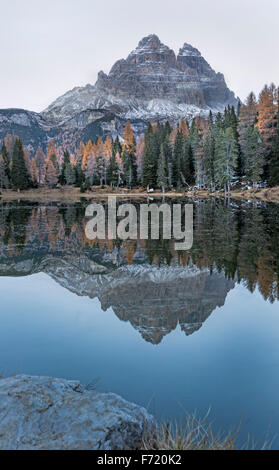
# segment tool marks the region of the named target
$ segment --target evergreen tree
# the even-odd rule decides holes
[[[257,128],[250,126],[247,130],[244,137],[244,142],[243,151],[245,164],[245,168],[244,168],[247,179],[252,182],[254,188],[258,182],[259,182],[263,173],[264,157],[264,150],[263,143],[261,137]]]
[[[75,183],[77,187],[81,187],[84,184],[85,180],[85,174],[83,170],[82,171],[81,161],[79,161],[74,168],[75,168]]]
[[[65,179],[65,183],[68,185],[74,185],[76,182],[76,174],[75,169],[71,163],[66,163],[66,164],[63,171],[63,175]]]
[[[96,173],[99,183],[101,186],[105,183],[106,179],[106,166],[104,158],[102,154],[100,152],[96,159]]]
[[[174,185],[178,188],[182,185],[183,181],[183,176],[182,172],[183,164],[183,152],[185,139],[181,131],[178,131],[175,139],[173,157],[173,181]]]
[[[210,130],[205,139],[203,148],[204,154],[203,159],[204,163],[205,181],[206,186],[211,188],[212,191],[215,191],[215,141],[214,134],[213,130]]]
[[[164,144],[162,143],[159,157],[157,173],[157,186],[161,188],[163,193],[165,192],[165,188],[167,184],[167,177],[166,160],[164,148]]]
[[[11,182],[13,187],[18,190],[22,190],[27,189],[29,184],[28,179],[28,174],[25,162],[24,155],[23,145],[21,140],[18,137],[15,141],[13,152],[12,160],[11,177]]]
[[[70,159],[70,155],[68,151],[68,150],[64,152],[63,157],[63,161],[59,178],[59,182],[61,185],[65,185],[67,183],[66,178],[66,174],[65,174],[67,166],[68,166],[68,176],[70,175],[71,171],[69,165],[71,166]],[[74,178],[69,178],[72,179]]]
[[[2,146],[1,153],[3,160],[4,167],[5,173],[5,185],[8,186],[10,182],[11,178],[10,163],[10,161],[7,149],[4,141]]]
[[[109,161],[108,169],[107,174],[108,184],[109,184],[114,187],[114,186],[118,185],[118,166],[116,160],[116,154],[114,150],[113,149],[112,155]]]
[[[182,162],[181,169],[182,167],[182,172],[185,182],[189,185],[193,185],[195,181],[195,177],[194,160],[192,148],[191,143],[189,138],[184,140],[182,156]]]
[[[151,124],[149,122],[147,130],[145,134],[145,145],[142,164],[142,183],[144,187],[152,186],[151,187],[156,186],[157,166],[156,158],[157,160],[155,140],[153,129]]]
[[[0,188],[1,192],[2,190],[5,185],[6,176],[5,171],[5,167],[4,160],[1,154],[0,155]]]
[[[127,150],[124,150],[123,157],[123,162],[124,180],[126,184],[130,187],[136,185],[137,181],[137,167],[135,154],[133,152],[129,153],[128,152]]]
[[[278,112],[277,123],[277,131],[271,154],[269,170],[269,182],[270,186],[275,186],[279,185],[279,114]]]
[[[238,156],[238,147],[237,142],[235,138],[234,133],[232,128],[228,128],[225,130],[219,129],[216,140],[216,153],[215,166],[214,170],[216,181],[219,185],[224,187],[224,190],[230,194],[230,186],[236,172]]]

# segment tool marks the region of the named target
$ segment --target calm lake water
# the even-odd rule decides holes
[[[85,235],[85,203],[71,205],[53,204],[45,206],[25,203],[0,204],[0,371],[5,375],[22,373],[54,376],[80,380],[85,385],[97,380],[96,388],[101,391],[113,391],[134,402],[146,406],[160,419],[183,419],[186,410],[202,417],[211,408],[210,417],[217,429],[229,429],[242,423],[240,438],[244,441],[248,433],[261,443],[266,437],[273,438],[273,447],[279,448],[279,315],[278,292],[279,264],[279,205],[244,202],[229,204],[222,200],[195,201],[194,208],[194,244],[191,251],[176,253],[173,241],[88,241]]]

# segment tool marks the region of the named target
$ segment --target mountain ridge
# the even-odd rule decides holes
[[[110,133],[114,137],[122,132],[125,121],[130,120],[137,136],[142,133],[148,121],[171,121],[174,125],[181,117],[190,121],[197,116],[207,116],[210,110],[214,112],[223,111],[225,106],[238,104],[234,94],[227,86],[223,74],[215,72],[197,49],[185,42],[177,54],[161,41],[158,36],[152,34],[141,39],[135,49],[131,51],[127,58],[116,61],[107,74],[100,70],[95,85],[88,84],[83,87],[75,87],[59,97],[40,113],[12,108],[0,111],[0,139],[7,133],[19,134],[31,152],[38,144],[44,147],[50,138],[60,139],[63,132],[73,133],[77,130],[86,135],[92,133],[91,139]],[[24,130],[33,128],[35,134],[24,138]]]

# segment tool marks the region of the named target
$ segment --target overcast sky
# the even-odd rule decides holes
[[[184,42],[188,42],[199,49],[205,58],[215,70],[224,73],[228,86],[243,100],[251,89],[258,93],[265,83],[274,82],[279,85],[279,62],[278,58],[279,44],[279,0],[140,0],[136,1],[129,0],[0,0],[1,7],[0,14],[0,108],[15,107],[37,111],[41,111],[53,100],[73,87],[95,82],[99,70],[104,70],[107,74],[116,59],[124,58],[134,49],[141,38],[152,33],[157,34],[162,41],[177,52]]]

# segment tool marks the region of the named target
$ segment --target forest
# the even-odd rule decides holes
[[[81,142],[74,152],[56,145],[54,140],[50,138],[45,153],[40,146],[33,156],[17,136],[8,134],[3,139],[0,156],[0,189],[24,190],[30,188],[47,187],[52,188],[65,185],[74,185],[84,192],[94,185],[117,187],[141,187],[149,189],[156,188],[162,191],[187,189],[191,188],[206,189],[212,192],[223,191],[228,194],[238,184],[250,188],[279,185],[279,88],[272,84],[265,86],[257,98],[252,91],[243,104],[239,102],[238,109],[228,106],[223,113],[209,113],[208,118],[196,117],[190,124],[183,118],[173,128],[169,122],[148,123],[145,134],[136,138],[131,123],[127,122],[122,136],[117,136],[114,140],[109,134],[105,137],[98,137],[96,141]]]

